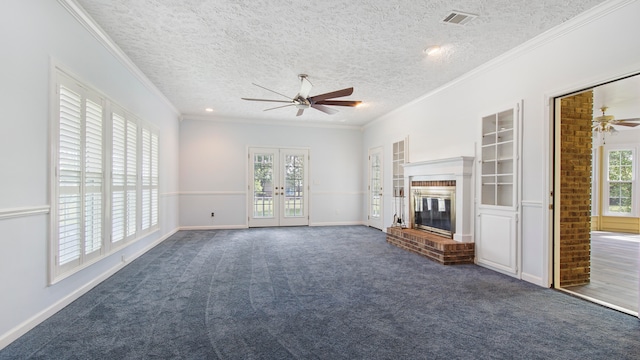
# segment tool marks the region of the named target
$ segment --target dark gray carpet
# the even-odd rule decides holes
[[[320,228],[316,227],[179,232],[1,351],[0,359],[28,358],[57,359],[145,359],[149,358],[230,359],[640,359],[640,321],[636,318],[551,290],[538,287],[474,265],[444,266],[387,244],[383,232],[359,226]]]

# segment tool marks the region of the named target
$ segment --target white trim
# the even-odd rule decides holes
[[[637,217],[638,213],[638,207],[637,184],[638,183],[637,176],[638,161],[637,152],[637,144],[633,143],[623,143],[619,144],[607,144],[603,145],[603,167],[602,171],[603,177],[602,192],[602,202],[604,206],[602,208],[602,216],[613,217]],[[631,212],[627,213],[620,212],[618,213],[610,211],[608,206],[610,198],[609,184],[613,182],[609,180],[608,176],[610,164],[609,163],[609,153],[612,151],[623,151],[629,149],[632,153],[632,180],[630,181],[632,188],[632,195]]]
[[[162,197],[168,197],[179,196],[180,194],[180,192],[168,192],[164,193],[160,193],[159,196]]]
[[[59,300],[50,306],[46,308],[4,334],[0,335],[0,349],[2,349],[65,307],[85,294],[93,288],[126,266],[127,264],[136,259],[176,233],[180,229],[176,228],[156,240],[139,251],[131,255],[124,261],[120,262],[100,275],[94,278],[74,291]]]
[[[364,191],[355,191],[351,192],[347,191],[315,191],[314,190],[313,195],[328,195],[326,196],[335,195],[352,195],[354,196],[365,195],[368,193]]]
[[[521,203],[522,207],[526,207],[541,208],[543,207],[543,202],[541,201],[523,200]]]
[[[318,222],[310,223],[309,227],[310,226],[318,227],[331,226],[345,226],[360,225],[367,226],[367,222],[363,221],[347,221],[343,222]]]
[[[105,47],[125,68],[149,90],[170,108],[169,109],[177,116],[180,116],[180,112],[171,102],[148,78],[138,67],[120,48],[106,33],[91,17],[84,9],[73,0],[57,0],[61,5],[65,9],[92,35],[97,39],[99,43]]]
[[[95,264],[105,259],[139,241],[143,238],[148,236],[158,231],[159,231],[159,226],[157,225],[133,238],[119,241],[118,244],[110,243],[108,249],[105,249],[105,252],[99,256],[85,262],[78,266],[72,268],[65,272],[58,274],[50,279],[49,286],[54,285],[65,279],[70,277]]]
[[[542,279],[544,278],[538,276],[532,275],[522,272],[521,275],[521,280],[526,281],[542,287],[549,287],[546,282]]]
[[[551,283],[548,280],[548,275],[546,270],[545,272],[545,267],[543,265],[543,270],[540,276],[535,275],[524,272],[524,266],[520,266],[522,267],[521,275],[521,279],[539,286],[549,288]],[[536,209],[540,211],[544,208],[542,201],[524,200],[521,203],[522,213],[524,213],[524,209],[527,208]],[[520,239],[521,245],[524,240],[524,236],[522,232],[522,227],[524,226],[523,215],[521,218],[520,230],[521,241]],[[542,252],[542,256],[545,256],[547,247],[543,245]],[[543,227],[542,234],[546,234],[546,233]],[[547,216],[544,214],[542,214],[542,217]],[[521,250],[520,252],[522,256],[523,255]],[[520,263],[522,264],[522,260]]]
[[[244,191],[182,191],[177,193],[178,196],[213,196],[234,195],[241,195],[246,196],[248,192]]]
[[[586,295],[571,291],[570,289],[558,287],[557,290],[570,294],[576,297],[584,299],[603,306],[609,308],[631,315],[638,317],[639,313],[636,311],[634,311],[612,304],[606,302]]]
[[[40,206],[34,206],[28,207],[14,208],[0,209],[0,220],[12,218],[23,217],[46,214],[50,212],[50,205],[42,205]]]
[[[486,71],[489,71],[507,62],[522,56],[540,47],[572,32],[579,28],[599,19],[607,15],[636,1],[637,0],[610,0],[600,4],[585,12],[553,28],[546,31],[530,40],[483,64],[447,83],[440,87],[382,115],[363,125],[364,129],[388,117],[441,92]]]
[[[205,226],[182,226],[178,229],[180,230],[229,230],[246,229],[249,227],[245,224],[241,224],[243,225],[227,225]]]
[[[363,131],[363,127],[355,125],[340,125],[329,123],[302,122],[298,121],[267,120],[261,119],[231,118],[233,117],[219,117],[203,115],[185,114],[180,117],[180,121],[188,120],[197,121],[205,121],[223,123],[244,124],[259,125],[280,126],[301,127],[322,128],[326,128]]]

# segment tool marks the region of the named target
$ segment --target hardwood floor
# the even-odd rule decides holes
[[[567,287],[565,289],[578,295],[582,295],[614,306],[633,314],[638,314],[640,281],[639,277],[640,241],[640,235],[594,231],[592,235],[591,248],[591,283],[586,285]]]

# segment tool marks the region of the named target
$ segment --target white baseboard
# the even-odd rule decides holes
[[[310,223],[309,227],[310,226],[319,226],[317,227],[324,226],[340,226],[361,225],[366,225],[366,223],[362,221],[348,221],[346,222],[318,222]]]
[[[541,277],[532,275],[530,274],[522,273],[521,275],[521,279],[528,282],[538,285],[542,287],[549,287],[543,280]]]
[[[246,225],[220,225],[218,226],[182,226],[178,229],[181,230],[227,230],[242,229],[246,229],[249,227]]]
[[[116,265],[53,304],[12,329],[0,336],[0,350],[7,346],[14,341],[65,307],[111,276],[124,267],[129,263],[150,250],[177,232],[180,229],[176,228],[153,242],[139,251],[133,254],[124,262],[120,262]]]

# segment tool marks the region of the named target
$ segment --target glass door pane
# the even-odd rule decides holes
[[[383,195],[383,189],[382,150],[381,148],[371,149],[369,155],[370,168],[369,171],[369,226],[370,226],[380,229],[383,227],[382,221]]]
[[[274,217],[273,188],[273,178],[274,154],[253,154],[254,165],[253,212],[253,216],[259,218],[270,217]]]
[[[285,181],[284,186],[285,190],[284,201],[284,217],[289,217],[304,216],[304,196],[305,192],[304,187],[304,156],[298,154],[296,155],[285,155],[284,168],[284,173]]]
[[[279,226],[278,212],[279,210],[278,197],[279,192],[278,185],[278,149],[258,148],[251,148],[249,155],[249,193],[248,206],[249,226],[259,227],[266,226]]]

